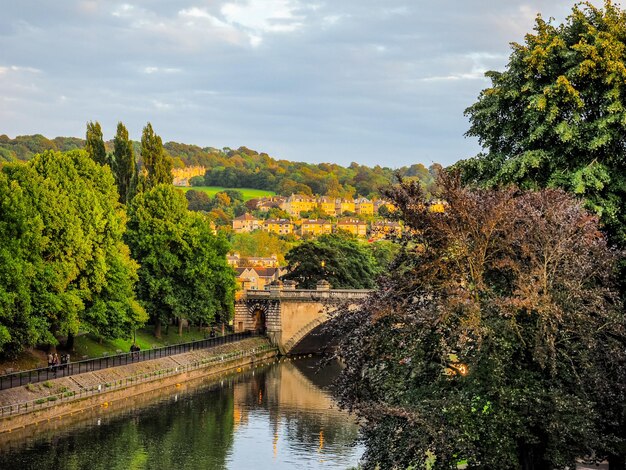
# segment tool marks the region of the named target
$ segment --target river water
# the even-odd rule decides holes
[[[327,388],[339,372],[336,364],[319,369],[315,358],[299,358],[257,365],[214,379],[183,384],[102,408],[92,410],[46,426],[25,428],[22,432],[0,436],[0,469],[64,469],[117,469],[121,470],[150,469],[346,469],[356,466],[364,448],[356,444],[358,427],[353,418],[337,408]]]

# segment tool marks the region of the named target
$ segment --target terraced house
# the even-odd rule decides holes
[[[300,227],[300,236],[310,235],[317,236],[324,234],[328,234],[332,233],[332,226],[331,222],[325,219],[302,219]]]
[[[233,219],[232,225],[234,233],[246,233],[251,232],[260,228],[260,221],[253,216],[247,213]]]
[[[281,235],[286,235],[294,233],[294,224],[290,220],[286,219],[269,219],[263,222],[261,229],[266,232],[275,233]]]
[[[341,230],[346,231],[350,233],[359,237],[367,237],[367,232],[368,226],[367,222],[362,221],[358,219],[350,218],[339,219],[336,226],[337,230]]]

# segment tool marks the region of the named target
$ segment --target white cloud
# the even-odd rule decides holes
[[[293,32],[303,27],[303,23],[304,17],[295,13],[300,9],[300,5],[296,2],[291,0],[246,0],[245,2],[235,3],[227,3],[222,6],[221,13],[229,23],[239,25],[258,33],[280,33]]]

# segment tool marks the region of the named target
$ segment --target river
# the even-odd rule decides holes
[[[27,428],[20,434],[0,436],[0,469],[94,469],[119,470],[152,469],[344,469],[356,466],[364,448],[356,444],[358,426],[352,417],[338,409],[328,390],[330,384],[339,371],[336,363],[319,370],[315,358],[294,358],[260,364],[218,378],[161,390],[157,393],[87,412],[43,428]]]

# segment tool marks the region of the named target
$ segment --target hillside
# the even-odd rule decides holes
[[[193,166],[200,166],[208,169],[203,177],[194,177],[191,184],[199,186],[217,186],[231,188],[249,188],[270,191],[283,195],[298,193],[309,195],[315,194],[350,198],[356,196],[372,197],[379,195],[379,190],[395,180],[395,172],[405,178],[413,178],[421,180],[427,190],[433,185],[433,174],[439,165],[435,164],[428,168],[419,163],[406,167],[394,169],[377,165],[373,167],[352,163],[347,167],[332,163],[322,163],[316,164],[275,159],[265,153],[242,147],[237,149],[205,147],[174,142],[166,142],[163,147],[173,160],[174,168],[183,168]],[[72,137],[57,137],[52,140],[37,134],[10,138],[6,135],[0,135],[0,163],[21,160],[30,160],[33,155],[48,150],[65,151],[84,147],[85,143],[84,139]],[[133,143],[141,164],[138,141]],[[107,151],[112,151],[112,141],[107,141],[106,145]]]

